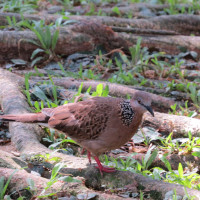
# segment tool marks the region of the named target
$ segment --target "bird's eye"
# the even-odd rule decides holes
[[[141,103],[141,99],[137,99],[138,103]]]

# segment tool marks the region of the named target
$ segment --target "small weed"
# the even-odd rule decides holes
[[[34,182],[31,178],[27,178],[27,180],[26,180],[28,184],[28,190],[34,195],[36,193],[37,189]]]
[[[28,103],[31,107],[32,106],[31,97],[29,89],[30,89],[29,86],[29,79],[31,75],[32,74],[27,73],[29,74],[25,74],[25,88],[24,92],[27,98]]]
[[[172,131],[167,138],[160,138],[161,144],[164,146],[160,146],[162,147],[160,148],[167,149],[172,153],[173,152],[179,152],[180,150],[178,142],[177,141],[175,145],[172,141],[172,137],[173,133]]]
[[[199,174],[193,172],[185,173],[184,172],[183,168],[181,163],[179,163],[178,170],[172,170],[171,166],[165,155],[161,158],[162,162],[164,162],[169,171],[167,173],[166,171],[165,181],[169,182],[170,183],[177,183],[189,188],[197,188],[197,186],[196,182],[198,183],[200,176]]]
[[[140,200],[144,200],[144,194],[140,189]]]
[[[32,108],[34,108],[36,109],[32,111],[35,112],[40,112],[43,108],[48,106],[49,108],[53,107],[57,107],[60,103],[60,100],[58,100],[57,87],[54,83],[51,76],[49,74],[49,79],[52,85],[52,86],[50,89],[46,88],[47,94],[38,86],[36,85],[30,90],[29,82],[30,76],[37,74],[38,74],[41,76],[43,76],[43,74],[39,73],[39,72],[35,66],[36,73],[29,73],[25,74],[25,88],[24,92],[27,98],[27,100],[29,104]],[[31,97],[32,98],[35,98],[41,100],[39,101],[32,101]]]
[[[170,153],[181,153],[179,152],[186,154],[193,152],[193,149],[196,148],[200,148],[200,139],[198,139],[194,137],[193,138],[190,130],[188,133],[188,141],[187,139],[182,141],[180,145],[178,141],[179,140],[172,140],[172,137],[173,133],[170,133],[168,137],[166,138],[159,138],[163,146],[160,146],[161,149],[168,149]]]
[[[2,12],[12,12],[17,13],[15,12],[20,13],[34,13],[36,8],[38,7],[37,5],[37,1],[39,0],[33,1],[35,0],[6,0],[8,1],[3,1],[3,3],[0,3],[0,7]]]
[[[172,113],[170,111],[169,114],[173,114],[175,115],[176,113],[177,104],[176,102],[175,104],[169,107],[172,109]]]
[[[119,160],[121,163],[120,162],[121,167],[119,167],[120,169],[127,170],[131,167],[134,166],[135,163],[136,165],[137,161],[133,159],[132,158],[130,155],[128,158],[124,160],[125,159],[119,158]],[[118,167],[118,165],[115,166]],[[132,155],[133,157],[133,154]]]
[[[146,82],[145,81],[144,77],[146,69],[152,68],[152,67],[149,63],[150,58],[152,63],[153,61],[158,65],[160,65],[156,68],[162,68],[162,71],[164,71],[164,67],[163,63],[165,62],[158,61],[158,56],[160,56],[164,54],[162,53],[154,53],[150,55],[146,48],[142,48],[141,43],[141,38],[138,38],[137,42],[135,46],[129,48],[131,56],[131,58],[129,58],[125,55],[121,55],[121,59],[122,61],[115,59],[116,64],[119,69],[119,71],[113,75],[110,79],[107,79],[111,82],[115,82],[118,83],[134,85],[139,83],[135,78],[135,77],[139,77],[141,81],[141,85],[142,85]],[[161,73],[157,71],[157,74],[161,75]]]
[[[194,83],[188,83],[187,87],[188,93],[190,97],[193,102],[195,107],[199,109],[200,108],[199,104],[200,106],[200,90],[197,89],[197,85]]]
[[[180,104],[179,107],[181,110],[179,113],[182,115],[189,117],[194,117],[198,114],[197,113],[196,111],[190,111],[188,107],[188,101],[186,101],[185,104],[184,109]]]
[[[48,134],[44,139],[43,137],[43,141],[46,141],[50,143],[55,143],[60,142],[60,138],[62,138],[61,134],[59,138],[56,138],[55,135],[55,130],[54,129],[50,129],[46,132],[48,132]]]
[[[72,8],[72,2],[69,0],[55,0],[58,2],[62,5],[68,9]]]
[[[42,100],[40,103],[40,105],[38,101],[35,101],[34,104],[36,114],[38,112],[42,112],[40,111],[44,108],[44,104]]]
[[[103,84],[98,84],[96,88],[96,92],[95,90],[92,94],[92,96],[96,96],[107,97],[109,93],[109,88],[107,84],[105,87],[105,89],[103,89]]]
[[[33,40],[29,40],[31,43],[39,47],[40,48],[35,49],[32,54],[31,56],[31,60],[32,60],[31,66],[33,66],[44,58],[44,56],[36,56],[39,54],[43,54],[48,55],[48,60],[52,60],[52,59],[56,58],[55,51],[53,50],[55,50],[59,35],[59,27],[62,21],[62,18],[59,18],[55,23],[55,25],[49,24],[51,25],[45,25],[45,23],[42,19],[38,22],[34,21],[32,24],[28,23],[24,23],[25,26],[35,33],[36,37],[37,37],[38,41]]]
[[[48,193],[48,192],[52,185],[59,181],[63,181],[67,183],[72,182],[80,182],[82,181],[72,178],[74,177],[68,176],[63,176],[63,174],[59,173],[60,170],[64,167],[65,167],[64,163],[53,163],[55,164],[53,168],[51,173],[51,177],[49,181],[46,183],[46,187],[44,187],[44,188],[37,197],[35,196],[35,198],[39,199],[41,198],[45,198],[53,196],[56,196],[58,192],[59,192],[63,189],[60,189],[57,191],[52,192]],[[36,194],[37,190],[37,189],[33,180],[31,179],[27,179],[28,187],[28,188],[33,194],[34,195]],[[41,156],[43,155],[39,155],[37,156]],[[49,153],[48,156],[49,157]],[[49,160],[51,159],[47,159]]]
[[[117,169],[125,171],[129,170],[130,171],[144,175],[148,175],[150,172],[148,169],[149,167],[153,162],[157,156],[159,151],[155,150],[151,153],[152,149],[153,151],[154,146],[147,151],[147,152],[144,158],[141,163],[132,158],[133,154],[127,158],[125,159],[120,158],[116,159],[115,158],[111,158],[111,161],[109,161],[107,156],[105,154],[104,157],[104,163],[109,166],[115,166]]]
[[[168,84],[166,90],[166,92],[170,91],[174,91],[187,92],[187,85],[188,85],[187,81],[184,83],[175,83],[174,79],[173,81],[172,79],[171,83]]]
[[[165,67],[167,64],[167,63],[163,61],[159,61],[158,58],[158,56],[156,55],[153,56],[155,57],[151,59],[151,61],[154,65],[155,71],[156,73],[159,77],[160,78],[164,77],[164,73]]]
[[[62,160],[60,157],[55,157],[51,156],[58,150],[56,150],[51,153],[47,153],[43,155],[41,154],[33,155],[35,156],[31,157],[31,159],[36,160],[41,160],[45,162],[53,162],[53,166],[54,165]]]
[[[144,158],[144,160],[142,160],[142,168],[143,170],[147,170],[149,167],[153,162],[157,156],[158,155],[158,151],[156,150],[153,151],[151,155],[151,152],[154,147],[153,145],[147,152]]]
[[[89,16],[92,15],[97,15],[96,8],[96,7],[94,3],[90,1],[91,2],[88,2],[90,10],[85,14]]]
[[[188,136],[189,140],[181,145],[182,146],[184,147],[185,151],[188,151],[186,152],[191,153],[193,151],[194,147],[196,147],[200,148],[200,139],[196,139],[195,137],[192,137],[192,134],[190,130],[188,133]]]
[[[177,58],[175,58],[175,63],[173,65],[169,65],[167,62],[159,61],[157,61],[159,60],[155,58],[152,60],[155,65],[159,67],[159,71],[158,69],[157,74],[160,74],[161,73],[160,77],[167,77],[171,75],[176,76],[177,76],[178,73],[179,78],[184,82],[182,83],[186,83],[184,76],[186,75],[182,73],[181,67],[184,62],[182,59],[181,61]],[[165,70],[164,67],[165,66],[166,66],[170,69]]]
[[[59,103],[57,92],[57,87],[54,83],[51,76],[49,74],[49,80],[51,81],[52,85],[53,85],[52,90],[54,101],[54,103],[56,106],[57,107]]]
[[[176,81],[172,80],[172,82],[168,84],[168,87],[167,85],[166,91],[172,90],[170,91],[177,90],[178,90],[182,92],[186,92],[188,94],[194,105],[197,109],[200,109],[200,105],[199,107],[200,101],[200,88],[199,90],[196,83],[187,82],[186,80],[184,83],[180,83],[178,84],[174,82]]]
[[[186,198],[189,200],[193,200],[197,197],[193,195],[194,196],[189,195],[187,191],[186,187],[184,187],[185,194],[183,198],[187,199]]]
[[[67,71],[65,70],[61,63],[59,63],[59,65],[61,69],[63,75],[67,77],[71,77],[80,79],[85,80],[86,78],[86,80],[90,79],[95,80],[99,79],[99,76],[101,75],[96,74],[91,70],[93,69],[83,69],[82,64],[80,64],[79,70],[77,74],[77,72],[73,72]]]
[[[131,55],[131,64],[134,65],[138,64],[138,62],[139,62],[144,59],[143,58],[143,57],[146,49],[144,49],[141,47],[141,43],[142,39],[143,38],[139,37],[135,46],[134,47],[130,47],[130,50],[129,48]]]
[[[112,12],[116,14],[117,16],[121,16],[121,14],[119,8],[115,6],[115,7],[112,8]]]
[[[4,181],[5,177],[4,179],[4,176],[0,177],[0,198],[1,200],[5,199],[6,192],[6,191],[11,180],[14,175],[18,170],[18,169],[14,170],[13,172],[8,179],[6,183]],[[8,195],[6,198],[9,199],[11,199]]]
[[[50,180],[48,181],[46,186],[42,191],[39,196],[36,197],[39,198],[45,198],[50,197],[56,195],[56,193],[58,193],[61,189],[58,191],[50,193],[47,193],[47,191],[52,185],[58,181],[73,182],[80,182],[80,180],[75,179],[69,176],[62,176],[58,174],[60,170],[64,167],[65,167],[65,164],[63,163],[57,163],[52,170],[52,172]]]
[[[32,73],[32,76],[35,76],[44,77],[44,74],[40,72],[39,71],[37,67],[38,66],[34,66],[35,73]]]
[[[19,28],[20,30],[23,25],[24,21],[23,20],[19,22],[18,23],[15,17],[16,16],[9,17],[11,16],[6,16],[7,21],[8,23],[8,27],[13,29],[17,29],[18,30]],[[4,28],[6,27],[1,27]]]
[[[188,101],[185,101],[185,104],[183,108],[181,105],[178,105],[179,109],[177,111],[177,103],[176,103],[170,107],[172,111],[172,113],[170,110],[169,114],[178,115],[190,117],[194,117],[198,114],[196,113],[198,112],[189,110],[188,105]]]
[[[55,192],[46,194],[45,193],[53,184],[57,182],[59,178],[58,179],[58,175],[57,177],[59,171],[64,167],[65,167],[64,163],[57,163],[54,167],[52,171],[51,177],[49,181],[47,182],[47,186],[43,189],[39,196],[36,197],[39,198],[44,198],[52,196],[56,194]]]
[[[178,74],[180,79],[184,82],[185,82],[184,74],[183,74],[181,70],[181,65],[185,62],[183,61],[179,61],[176,57],[174,65],[171,66],[169,71],[168,74],[174,74],[174,75]]]
[[[82,79],[83,78],[82,75],[82,66],[80,66],[79,73],[71,72],[64,69],[63,65],[59,62],[58,63],[58,64],[62,72],[63,76],[67,77],[80,78]]]

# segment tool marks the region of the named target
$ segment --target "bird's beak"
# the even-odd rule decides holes
[[[150,112],[153,117],[154,117],[154,113],[151,107],[149,106],[145,106],[146,109]]]

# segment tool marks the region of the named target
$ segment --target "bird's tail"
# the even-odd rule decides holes
[[[0,115],[0,120],[5,121],[13,121],[27,123],[44,122],[48,122],[48,119],[51,118],[43,113],[24,113],[26,114],[12,115]]]

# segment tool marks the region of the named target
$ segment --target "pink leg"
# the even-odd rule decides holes
[[[90,164],[91,164],[91,154],[88,150],[87,152],[87,156]],[[83,155],[86,149],[83,148],[81,152],[81,155]]]
[[[102,166],[101,162],[100,161],[96,155],[94,158],[97,163],[98,167],[95,167],[99,169],[101,174],[103,173],[101,172],[105,172],[110,173],[117,171],[116,170],[115,168],[106,167]]]
[[[97,165],[99,166],[95,167],[99,169],[101,174],[103,173],[101,172],[106,172],[109,173],[114,172],[117,170],[114,168],[103,166],[102,165],[100,161],[96,155],[94,158],[97,163]],[[87,151],[87,155],[90,165],[91,163],[91,152],[89,151]],[[82,154],[83,154],[85,150],[84,147],[81,153]]]

